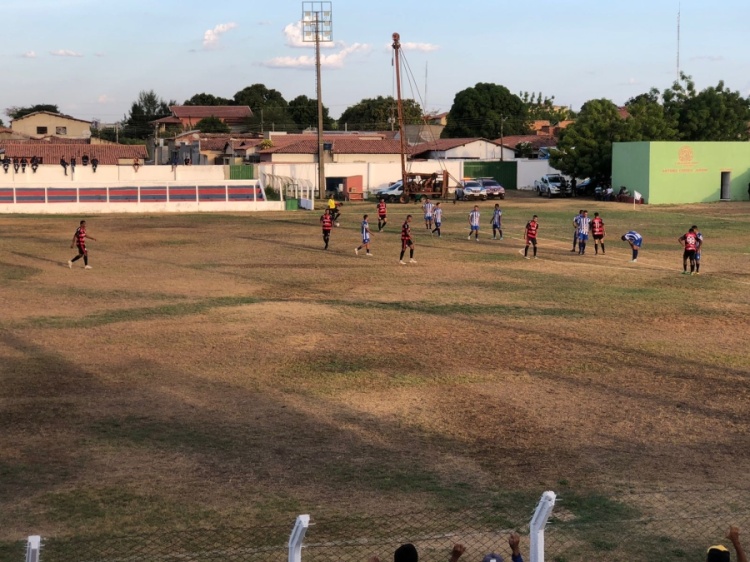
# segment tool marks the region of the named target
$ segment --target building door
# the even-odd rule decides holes
[[[731,172],[721,172],[721,201],[731,201]]]

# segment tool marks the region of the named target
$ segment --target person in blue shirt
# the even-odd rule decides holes
[[[355,249],[355,254],[359,256],[359,251],[364,248],[366,249],[366,254],[368,257],[372,256],[370,249],[370,243],[371,235],[369,227],[368,215],[365,214],[361,223],[361,232],[362,244]]]
[[[632,256],[631,263],[637,262],[638,253],[642,245],[643,239],[641,235],[635,231],[629,231],[620,238],[624,241],[627,241],[631,247],[632,251]]]
[[[500,208],[499,204],[495,204],[492,219],[493,240],[497,239],[497,235],[499,232],[499,239],[502,240],[503,238],[502,223],[502,211]]]

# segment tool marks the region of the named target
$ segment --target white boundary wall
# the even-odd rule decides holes
[[[363,188],[365,192],[370,192],[387,186],[401,178],[400,162],[376,163],[360,162],[362,163],[325,163],[325,177],[347,177],[361,175],[363,179]],[[259,168],[259,178],[266,174],[289,177],[317,186],[317,163],[260,163]],[[459,180],[463,178],[463,161],[455,160],[426,160],[407,163],[407,171],[417,173],[440,173],[446,168],[450,175]],[[450,184],[455,185],[452,180]]]
[[[545,174],[562,173],[551,166],[548,159],[519,159],[517,162],[517,190],[533,190],[535,181],[540,179]]]

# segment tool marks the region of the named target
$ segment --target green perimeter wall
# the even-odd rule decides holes
[[[721,197],[721,172],[730,172],[731,200],[747,200],[750,180],[750,142],[638,142],[634,143],[614,143],[613,148],[613,186],[616,192],[620,185],[626,185],[630,191],[639,190],[648,204],[677,204],[719,201]]]
[[[492,177],[506,189],[517,189],[517,162],[513,161],[464,161],[464,176],[473,178],[482,177]]]
[[[612,165],[612,186],[616,194],[621,186],[626,186],[631,194],[635,191],[640,192],[647,203],[651,203],[649,179],[650,142],[631,142],[627,143],[613,143]]]

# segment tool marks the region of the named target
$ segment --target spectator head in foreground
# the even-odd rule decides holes
[[[412,543],[408,543],[402,545],[395,550],[394,555],[394,562],[418,562],[418,553],[416,548]]]
[[[724,545],[716,545],[709,547],[706,558],[706,562],[731,562],[731,557],[730,552]],[[726,535],[726,538],[732,542],[737,556],[737,562],[747,562],[747,558],[745,554],[739,539],[739,529],[735,526],[730,526],[729,530]]]

